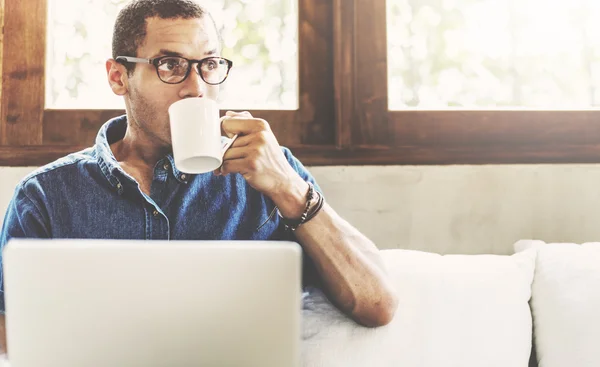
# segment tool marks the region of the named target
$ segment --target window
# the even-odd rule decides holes
[[[228,109],[256,109],[294,110],[298,108],[298,17],[297,0],[257,0],[251,1],[231,0],[223,1],[212,0],[202,2],[211,12],[223,39],[223,56],[234,60],[234,66],[221,94],[221,106]],[[111,38],[115,17],[128,0],[49,0],[49,13],[47,47],[46,107],[54,109],[124,109],[122,98],[114,95],[108,86],[104,63],[111,55]]]
[[[531,109],[583,109],[600,106],[600,36],[600,2],[593,0],[561,1],[535,0],[455,0],[449,1],[387,0],[389,106],[391,110],[416,109],[450,109],[454,108],[487,109],[520,108]]]
[[[241,89],[229,79],[223,104],[233,108],[244,108],[269,121],[281,145],[288,146],[306,165],[359,164],[479,164],[502,163],[577,163],[600,162],[600,59],[600,2],[593,0],[260,0],[207,0],[225,37],[225,54],[234,59]],[[76,24],[90,17],[105,28],[123,0],[68,0],[81,7],[76,18],[62,14],[56,17],[60,24],[48,24],[49,0],[1,1],[0,22],[4,24],[4,33],[0,39],[0,63],[2,74],[0,125],[0,165],[39,165],[92,143],[100,124],[124,111],[107,98],[97,98],[92,86],[104,84],[104,67],[95,76],[98,80],[88,79],[87,69],[93,67],[92,54],[106,55],[108,51],[88,47],[90,43],[107,43]],[[73,44],[88,48],[85,52],[51,46],[57,34],[69,33]]]
[[[457,43],[456,38],[467,38],[470,19],[482,23],[475,14],[505,6],[513,0],[410,0],[351,0],[344,3],[338,15],[340,31],[338,62],[344,62],[342,71],[347,77],[338,79],[341,105],[336,107],[343,117],[338,131],[348,149],[338,154],[340,162],[352,164],[478,164],[501,163],[584,163],[600,161],[600,110],[591,107],[597,106],[597,92],[592,102],[590,89],[597,87],[598,38],[594,19],[598,6],[593,0],[539,2],[532,0],[514,1],[517,15],[514,25],[522,28],[516,38],[520,57],[531,54],[535,50],[521,50],[532,43],[531,37],[546,37],[538,35],[546,21],[535,22],[536,18],[544,17],[550,7],[555,7],[548,16],[555,21],[567,7],[566,3],[585,5],[590,21],[576,21],[566,28],[565,34],[580,36],[584,30],[590,37],[587,46],[579,49],[588,51],[593,61],[578,68],[549,71],[545,74],[558,73],[552,78],[544,79],[541,68],[531,75],[518,69],[516,76],[532,78],[516,84],[510,82],[512,77],[481,57],[491,48],[468,47],[468,42]],[[505,61],[510,75],[513,65],[532,69],[536,57],[532,59]],[[470,70],[478,70],[491,81],[484,91]],[[554,41],[559,48],[542,48],[545,52],[567,54],[563,49],[571,42]],[[549,89],[550,93],[544,95],[545,86],[559,84],[569,80],[569,87]],[[580,76],[590,72],[582,70],[587,64],[592,65],[592,83]],[[504,15],[493,13],[505,26],[510,9],[505,9]],[[498,48],[499,60],[511,54],[507,48]],[[559,111],[554,104],[562,96],[568,96]],[[586,58],[577,54],[570,62],[575,65]],[[461,57],[479,59],[479,63],[460,61]],[[444,35],[438,31],[445,27],[453,30]],[[475,45],[486,43],[473,36]],[[454,42],[453,48],[446,47],[444,42]],[[483,26],[487,33],[494,24]],[[489,70],[493,70],[498,75],[491,78]],[[512,97],[520,93],[520,100]],[[561,24],[572,20],[567,17]],[[451,81],[463,80],[456,85]]]
[[[100,126],[107,120],[124,112],[122,101],[111,96],[105,76],[104,60],[110,56],[110,35],[115,16],[125,0],[42,0],[12,1],[0,0],[0,23],[5,27],[0,43],[0,63],[2,74],[0,125],[0,165],[40,165],[64,155],[91,145]],[[312,151],[335,144],[333,68],[333,51],[332,2],[317,0],[229,0],[225,1],[207,0],[207,4],[223,33],[224,55],[232,58],[235,63],[222,104],[224,109],[244,109],[269,121],[281,144],[299,151],[301,157],[303,149]]]

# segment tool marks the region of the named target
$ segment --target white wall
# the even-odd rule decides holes
[[[512,245],[517,239],[534,238],[549,241],[567,241],[571,242],[600,241],[600,165],[499,165],[493,166],[425,166],[315,167],[309,168],[325,192],[328,202],[344,217],[362,231],[381,248],[405,248],[444,253],[492,253],[507,254],[512,252]],[[0,220],[20,178],[30,172],[33,168],[0,168]]]
[[[512,245],[517,239],[531,238],[553,241],[581,242],[595,240],[600,242],[600,165],[505,165],[501,166],[465,166],[321,167],[311,168],[333,206],[347,219],[366,234],[381,248],[405,248],[444,253],[512,253]]]

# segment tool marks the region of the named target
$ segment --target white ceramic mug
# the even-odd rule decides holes
[[[177,169],[186,173],[195,174],[211,172],[221,166],[224,153],[235,139],[222,138],[221,131],[221,122],[226,117],[220,118],[218,105],[216,101],[206,98],[186,98],[172,104],[168,110],[170,121],[173,155]]]

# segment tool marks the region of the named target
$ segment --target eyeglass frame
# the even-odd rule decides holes
[[[149,64],[154,65],[159,80],[164,83],[174,85],[182,83],[188,78],[193,65],[194,64],[201,65],[205,60],[214,59],[218,59],[225,60],[228,65],[227,73],[222,81],[218,83],[213,83],[207,82],[198,67],[195,68],[198,74],[204,82],[210,85],[218,85],[223,83],[228,78],[230,70],[233,66],[233,61],[219,56],[210,56],[199,60],[195,59],[190,59],[180,56],[170,55],[166,55],[151,59],[126,56],[118,56],[114,59],[118,62],[123,62]],[[181,81],[174,83],[164,81],[161,77],[158,69],[160,60],[167,58],[172,58],[175,57],[188,61],[188,69]]]

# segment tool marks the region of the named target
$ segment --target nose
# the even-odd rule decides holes
[[[198,73],[195,64],[190,71],[188,77],[181,84],[181,88],[179,93],[181,98],[191,98],[204,97],[207,89],[207,85],[202,79]]]

